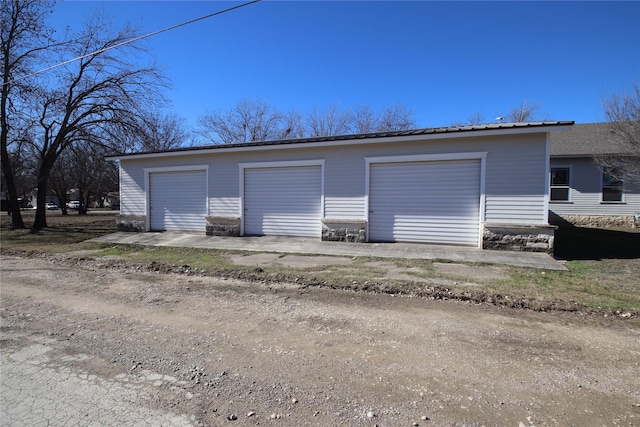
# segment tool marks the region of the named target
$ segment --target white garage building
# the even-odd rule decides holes
[[[515,123],[422,129],[418,130],[207,146],[159,152],[120,155],[109,158],[120,162],[120,214],[117,221],[119,231],[193,231],[215,236],[280,235],[313,237],[325,240],[352,242],[411,242],[550,252],[553,246],[553,228],[548,223],[549,193],[549,132],[571,128],[572,122],[541,122],[537,123]]]

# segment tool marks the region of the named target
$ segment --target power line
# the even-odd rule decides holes
[[[97,54],[135,42],[172,30],[206,19],[228,12],[259,2],[260,0],[253,0],[248,2],[238,5],[219,11],[169,27],[124,41],[120,43],[101,49],[86,54],[54,65],[23,76],[6,83],[8,84],[39,74],[43,73],[56,68],[85,58]]]

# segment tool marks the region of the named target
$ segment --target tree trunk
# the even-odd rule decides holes
[[[78,191],[79,204],[78,211],[78,215],[85,215],[86,213],[86,205],[85,198],[83,192],[81,188],[79,188]]]
[[[48,176],[40,177],[38,181],[37,198],[37,205],[35,219],[33,227],[34,230],[39,230],[43,229],[47,227],[46,214],[46,202],[47,190]]]
[[[59,156],[59,155],[56,151],[60,144],[57,140],[66,136],[58,133],[55,138],[57,143],[52,144],[48,151],[43,154],[40,160],[40,164],[38,168],[37,177],[38,188],[37,191],[37,205],[35,219],[33,227],[34,230],[40,230],[47,227],[46,214],[46,204],[47,194],[51,172]]]
[[[18,197],[13,177],[13,173],[7,151],[6,150],[6,146],[3,145],[2,150],[2,158],[1,163],[9,200],[9,212],[12,218],[11,229],[24,229],[25,227],[21,214],[20,206],[18,201]]]
[[[4,176],[7,191],[9,199],[9,211],[12,217],[12,223],[11,227],[14,229],[23,229],[25,228],[20,209],[11,163],[8,152],[8,140],[9,126],[7,120],[7,107],[9,90],[8,71],[9,64],[8,60],[5,56],[3,63],[4,72],[3,73],[3,83],[0,100],[0,121],[1,127],[0,131],[1,161],[2,172]],[[5,42],[3,39],[3,49]]]
[[[47,227],[46,214],[46,202],[49,179],[52,167],[56,159],[53,155],[45,155],[41,162],[41,165],[38,170],[38,176],[37,183],[38,181],[37,196],[37,205],[35,219],[33,226],[33,230],[40,230]]]

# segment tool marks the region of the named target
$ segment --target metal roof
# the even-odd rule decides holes
[[[228,144],[219,144],[181,148],[161,151],[153,151],[137,153],[123,153],[106,158],[112,160],[134,156],[149,156],[174,153],[190,153],[208,150],[229,150],[246,148],[275,146],[298,145],[317,143],[345,143],[386,138],[406,138],[423,136],[452,135],[486,131],[517,131],[544,132],[545,130],[537,128],[574,125],[574,121],[548,121],[542,122],[496,123],[490,124],[457,126],[426,128],[409,130],[380,132],[370,133],[312,137],[296,139],[286,139]]]
[[[550,153],[552,157],[590,157],[597,154],[629,154],[629,148],[620,143],[615,134],[613,134],[607,122],[599,122],[601,123],[578,124],[574,125],[571,129],[566,132],[562,132],[552,133],[550,139],[551,145],[551,149]]]

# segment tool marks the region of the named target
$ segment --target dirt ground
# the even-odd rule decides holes
[[[2,356],[14,355],[40,344],[51,348],[48,366],[75,372],[87,381],[115,381],[133,383],[144,389],[146,398],[134,403],[155,410],[171,411],[186,425],[223,426],[227,425],[320,426],[356,425],[403,426],[640,426],[640,331],[619,320],[584,317],[574,313],[538,313],[465,303],[308,288],[294,284],[260,284],[227,279],[139,271],[132,268],[115,268],[107,260],[56,255],[48,259],[1,256],[1,304]],[[109,419],[97,424],[110,425]]]

